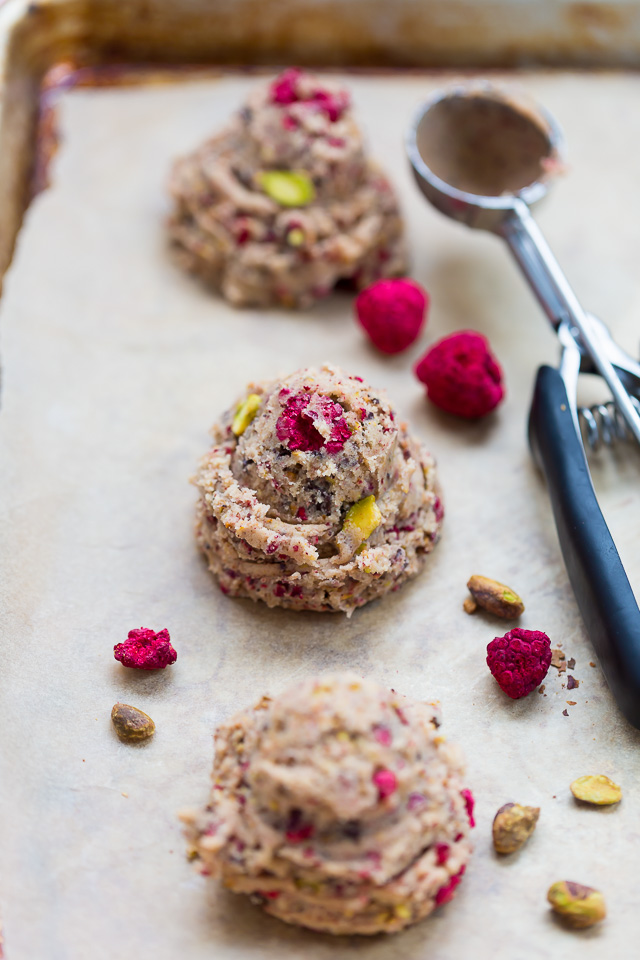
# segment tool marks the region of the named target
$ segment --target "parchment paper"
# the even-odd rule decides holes
[[[165,180],[171,159],[219,127],[255,80],[238,75],[156,87],[70,92],[61,103],[63,145],[53,171],[53,187],[34,202],[21,235],[1,308],[2,392],[2,484],[0,840],[1,903],[8,960],[204,960],[360,957],[370,960],[523,960],[635,956],[640,928],[638,897],[640,738],[620,717],[596,666],[564,572],[545,489],[526,447],[525,424],[536,366],[557,359],[556,340],[500,241],[446,221],[421,200],[406,168],[401,137],[416,105],[448,76],[348,77],[374,153],[393,172],[408,220],[415,275],[431,292],[433,303],[426,333],[410,352],[392,360],[374,353],[353,321],[349,296],[337,296],[307,314],[236,312],[175,268],[164,245]],[[464,745],[478,808],[475,857],[455,901],[426,922],[394,938],[336,939],[290,928],[197,876],[186,861],[176,810],[206,799],[215,725],[242,706],[318,670],[350,667],[412,696],[442,699],[445,734]],[[224,597],[209,576],[191,538],[195,493],[187,481],[208,442],[208,427],[249,381],[328,359],[382,387],[438,457],[447,513],[443,538],[421,578],[352,617],[287,613]],[[609,321],[623,347],[635,351],[640,311],[638,166],[640,77],[622,75],[502,74],[502,82],[515,80],[557,114],[570,144],[571,170],[539,212],[539,221],[586,306]],[[544,692],[513,703],[502,694],[485,667],[485,644],[505,629],[495,621],[462,613],[466,580],[473,571],[503,580],[521,592],[527,607],[522,626],[545,630],[576,662],[577,691],[551,668]],[[509,397],[495,417],[479,424],[459,423],[429,406],[409,369],[430,341],[467,326],[485,332],[504,366]],[[632,582],[640,578],[638,456],[630,447],[594,459],[594,475]],[[603,889],[611,916],[599,929],[570,933],[551,919],[545,901],[547,887],[557,879],[577,880]],[[178,652],[178,664],[162,673],[140,676],[113,661],[112,646],[140,625],[169,629]],[[538,832],[519,855],[498,861],[491,850],[490,825],[496,809],[510,799],[542,806]],[[568,793],[571,780],[590,771],[609,774],[625,788],[622,805],[608,809],[579,808]],[[120,699],[150,712],[158,727],[154,740],[136,748],[119,743],[110,725],[110,709]]]

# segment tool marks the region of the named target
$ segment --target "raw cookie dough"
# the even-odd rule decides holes
[[[227,300],[236,306],[306,306],[329,293],[340,279],[349,279],[360,289],[380,277],[406,274],[407,267],[402,222],[393,188],[381,170],[366,156],[361,132],[352,117],[348,92],[293,68],[254,91],[245,107],[234,116],[226,129],[174,165],[169,186],[176,205],[169,223],[170,236],[182,264],[219,289]],[[284,205],[269,194],[264,175],[274,171],[301,174],[313,194],[296,202],[295,195]]]
[[[280,381],[249,384],[246,395],[213,429],[215,444],[202,461],[195,482],[200,492],[196,526],[196,539],[224,593],[264,600],[269,606],[322,611],[351,611],[397,587],[418,572],[438,539],[443,510],[436,490],[435,461],[407,431],[406,424],[398,422],[384,394],[333,366],[325,365],[320,369],[303,369]]]
[[[216,875],[232,891],[248,894],[268,912],[290,923],[339,934],[393,932],[416,922],[452,898],[471,854],[472,796],[463,786],[460,755],[438,733],[437,705],[411,701],[355,674],[343,673],[300,682],[273,700],[265,696],[254,708],[238,714],[216,730],[212,793],[203,811],[183,813],[188,836],[203,873]]]

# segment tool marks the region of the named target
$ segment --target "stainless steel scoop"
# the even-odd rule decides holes
[[[579,372],[600,374],[611,390],[615,418],[640,445],[640,364],[615,345],[604,324],[584,310],[531,215],[529,208],[542,199],[562,162],[563,140],[554,118],[533,103],[484,83],[455,87],[437,94],[420,109],[406,136],[406,149],[418,186],[431,203],[444,214],[471,227],[489,230],[505,239],[559,337],[563,349],[560,370],[544,366],[538,372],[529,425],[530,445],[546,476],[565,562],[585,624],[610,686],[627,720],[640,729],[640,611],[596,497],[584,451],[576,398]]]

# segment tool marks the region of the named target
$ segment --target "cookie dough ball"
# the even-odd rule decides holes
[[[293,68],[271,83],[259,86],[225,130],[174,165],[169,187],[176,203],[168,228],[181,263],[220,290],[227,300],[236,306],[306,306],[329,293],[338,281],[346,279],[363,288],[377,278],[407,273],[402,221],[390,182],[365,153],[362,135],[352,116],[348,92]]]
[[[438,539],[442,512],[437,492],[434,460],[398,421],[384,394],[369,387],[362,379],[325,364],[321,369],[303,369],[282,380],[249,385],[245,395],[213,429],[215,444],[202,461],[195,481],[200,493],[196,527],[197,541],[224,593],[264,600],[268,605],[322,611],[341,610],[348,613],[397,586],[418,572]]]
[[[453,897],[471,855],[472,796],[464,787],[460,757],[438,732],[439,721],[435,704],[413,702],[373,682],[348,673],[315,678],[297,684],[275,699],[264,697],[253,709],[239,713],[216,731],[212,797],[203,811],[184,813],[188,836],[203,872],[217,876],[231,890],[251,895],[266,911],[290,923],[339,934],[393,932],[416,922]]]

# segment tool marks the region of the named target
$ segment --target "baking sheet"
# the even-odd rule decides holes
[[[372,960],[521,960],[627,955],[640,930],[636,886],[639,839],[640,736],[620,718],[589,648],[562,565],[546,493],[525,446],[525,424],[536,365],[556,361],[556,340],[498,240],[447,222],[421,200],[406,168],[401,137],[416,105],[448,75],[348,76],[373,152],[394,175],[407,217],[416,278],[427,286],[433,302],[426,334],[406,355],[386,359],[369,348],[351,318],[351,298],[338,295],[307,313],[234,311],[174,267],[164,244],[165,182],[170,160],[219,127],[255,80],[237,75],[160,87],[70,91],[60,103],[62,145],[53,170],[53,185],[29,210],[0,308],[2,364],[1,593],[0,905],[9,960],[105,960],[128,955],[161,960],[359,956]],[[314,671],[346,667],[363,672],[409,695],[442,699],[445,733],[466,749],[469,783],[478,799],[476,854],[455,902],[425,922],[395,938],[331,938],[288,927],[199,877],[187,863],[175,810],[206,799],[214,725],[237,709]],[[207,428],[251,378],[266,377],[330,359],[386,389],[397,408],[438,457],[447,515],[443,538],[420,579],[347,619],[279,611],[222,596],[195,550],[191,530],[195,492],[186,482],[208,442]],[[637,172],[639,76],[539,74],[500,75],[500,81],[517,82],[557,114],[570,144],[571,171],[539,213],[539,221],[586,306],[610,322],[621,345],[635,352],[640,308]],[[544,693],[513,703],[501,694],[484,665],[486,642],[502,630],[495,621],[462,613],[466,579],[474,571],[502,579],[519,590],[528,606],[521,625],[546,631],[576,662],[577,691],[551,668]],[[505,369],[508,398],[495,417],[480,424],[458,423],[427,405],[409,367],[433,339],[467,326],[487,334]],[[640,581],[638,455],[623,448],[596,460],[594,476],[633,584]],[[565,878],[598,886],[608,899],[610,918],[597,930],[569,933],[549,917],[544,898],[550,882]],[[178,664],[159,675],[140,676],[113,661],[112,646],[139,625],[170,628]],[[490,850],[490,824],[497,807],[511,799],[542,806],[537,834],[519,855],[498,861]],[[626,797],[616,809],[578,809],[567,790],[571,779],[600,771],[622,783]],[[152,715],[158,730],[151,742],[134,748],[118,743],[108,717],[116,699],[135,704]]]

